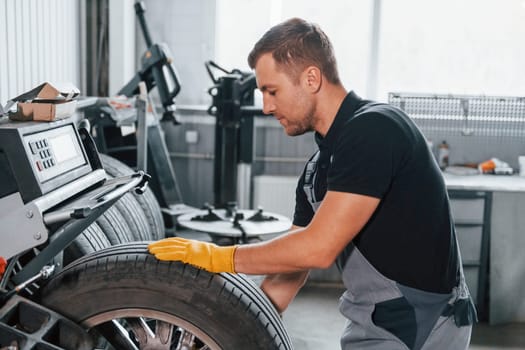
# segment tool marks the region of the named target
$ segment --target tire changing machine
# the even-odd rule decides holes
[[[53,122],[12,122],[0,115],[0,281],[0,350],[88,350],[96,348],[135,349],[169,348],[216,349],[292,350],[292,343],[274,307],[253,282],[242,275],[212,274],[178,262],[159,261],[147,252],[147,242],[130,242],[107,248],[79,258],[66,266],[61,266],[61,252],[106,210],[129,191],[144,191],[149,176],[141,172],[108,180],[87,128],[76,128],[76,121],[71,118]]]
[[[251,171],[254,158],[255,116],[263,114],[261,109],[254,105],[254,91],[256,87],[255,75],[235,69],[231,71],[227,71],[212,61],[208,61],[205,65],[210,77],[214,84],[208,91],[213,99],[212,105],[208,108],[208,113],[216,118],[215,131],[215,137],[213,185],[214,191],[214,206],[208,206],[202,211],[181,215],[178,219],[179,224],[190,229],[210,233],[213,240],[219,244],[244,243],[259,241],[261,235],[281,233],[287,230],[292,226],[290,220],[282,215],[265,213],[262,208],[255,210],[238,209],[238,203],[241,208],[250,207],[251,180]],[[217,69],[226,74],[218,78],[213,74],[213,69]]]
[[[73,118],[52,122],[12,122],[0,115],[0,211],[0,256],[7,265],[0,273],[0,346],[18,344],[8,349],[33,349],[56,349],[67,348],[88,349],[90,340],[81,328],[69,319],[23,297],[33,295],[38,292],[38,282],[51,276],[56,269],[62,269],[62,252],[83,231],[128,191],[133,190],[140,192],[145,189],[149,177],[141,171],[129,176],[107,180],[93,142],[86,129],[76,129]],[[57,341],[51,334],[68,334]]]
[[[115,158],[133,168],[147,171],[151,176],[150,185],[161,207],[166,228],[174,231],[177,216],[196,209],[185,205],[180,190],[164,139],[164,133],[161,127],[161,122],[171,122],[179,124],[175,114],[175,105],[174,100],[181,88],[177,73],[172,63],[172,57],[168,47],[164,44],[153,43],[144,15],[146,9],[144,3],[140,1],[135,3],[135,12],[146,43],[147,49],[142,58],[142,67],[136,74],[118,93],[129,98],[141,94],[144,98],[136,100],[135,108],[116,109],[110,98],[97,98],[95,102],[87,105],[83,109],[84,117],[89,120],[92,126],[92,135],[99,151]],[[157,117],[155,108],[150,108],[154,117],[148,116],[146,99],[153,107],[149,93],[156,86],[163,110],[162,117]],[[124,134],[122,127],[129,126],[136,127],[136,132]],[[143,83],[146,90],[141,92],[139,87]]]

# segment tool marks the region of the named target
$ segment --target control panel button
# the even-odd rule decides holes
[[[38,160],[36,162],[36,166],[38,170],[38,171],[42,171],[43,170],[43,166],[41,162]]]
[[[37,146],[35,142],[29,142],[29,146],[32,153],[32,154],[36,154],[38,152],[37,150]]]

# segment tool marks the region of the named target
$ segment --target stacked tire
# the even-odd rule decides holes
[[[151,231],[150,233],[150,237],[155,240],[164,238],[164,223],[160,207],[154,194],[150,188],[147,188],[145,192],[142,195],[134,193],[129,193],[123,197],[126,201],[126,197],[133,197],[142,209],[142,213],[146,216],[146,221]],[[134,170],[120,161],[105,154],[100,154],[101,161],[106,173],[112,177],[126,176],[134,173]]]
[[[129,192],[123,196],[82,233],[75,240],[66,250],[64,254],[65,265],[87,254],[122,243],[157,240],[165,237],[164,230],[164,223],[160,207],[151,189],[147,188],[143,194]],[[125,176],[135,173],[133,169],[116,159],[104,154],[100,154],[100,160],[109,178]]]

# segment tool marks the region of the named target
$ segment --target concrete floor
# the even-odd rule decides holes
[[[307,283],[284,314],[283,319],[294,344],[295,349],[306,350],[340,350],[339,339],[346,320],[340,314],[337,308],[338,300],[343,291],[340,286],[331,284]],[[525,324],[512,324],[500,326],[491,326],[481,323],[474,327],[470,350],[512,350],[525,349]]]

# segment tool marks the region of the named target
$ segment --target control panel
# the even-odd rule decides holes
[[[80,138],[73,121],[68,119],[47,123],[23,122],[12,122],[3,118],[0,122],[0,178],[6,179],[0,186],[0,197],[19,191],[25,203],[77,179],[93,170],[88,160]]]
[[[66,125],[57,128],[29,135],[24,135],[24,141],[27,152],[30,156],[34,170],[38,178],[41,183],[60,175],[86,163],[86,161],[72,125]]]

